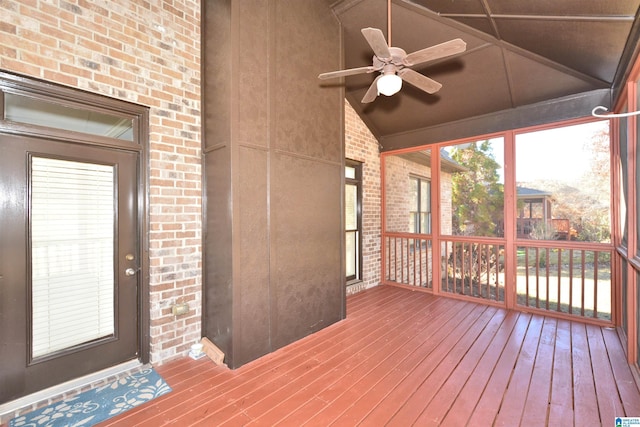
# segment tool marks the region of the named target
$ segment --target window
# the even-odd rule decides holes
[[[33,156],[32,161],[31,192],[32,211],[31,216],[32,257],[33,357],[39,357],[69,347],[115,334],[114,311],[115,307],[114,294],[114,224],[115,166],[46,158]]]
[[[111,113],[105,113],[97,109],[93,112],[84,105],[80,106],[59,104],[51,101],[30,96],[5,92],[3,109],[4,113],[2,118],[9,121],[72,131],[113,138],[128,141],[134,141],[134,121],[130,115]]]
[[[431,205],[430,201],[431,195],[431,182],[426,179],[418,177],[410,177],[410,205],[409,232],[420,234],[431,234]]]
[[[347,282],[351,282],[361,280],[361,240],[362,218],[361,173],[362,168],[361,163],[347,160],[345,168],[345,232],[346,276]]]

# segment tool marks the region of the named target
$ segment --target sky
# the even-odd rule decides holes
[[[561,128],[550,129],[526,134],[520,134],[516,136],[516,182],[523,182],[532,181],[538,179],[554,180],[570,182],[580,179],[589,171],[591,155],[584,147],[585,143],[591,140],[592,136],[602,130],[609,129],[607,120]]]
[[[539,180],[556,180],[570,183],[580,179],[588,172],[591,156],[584,148],[585,143],[591,140],[592,136],[602,130],[607,130],[609,125],[608,120],[588,123],[521,134],[516,135],[516,182],[529,182]],[[504,154],[503,137],[490,139],[495,159],[501,164],[504,165]],[[504,183],[504,169],[499,170],[500,182]]]

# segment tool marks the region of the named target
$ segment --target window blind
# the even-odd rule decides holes
[[[32,339],[32,354],[34,358],[113,334],[114,330],[114,218],[115,206],[114,193],[115,171],[113,166],[39,157],[31,157],[31,251]]]

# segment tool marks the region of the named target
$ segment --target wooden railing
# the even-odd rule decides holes
[[[385,235],[385,252],[384,256],[385,274],[385,281],[431,289],[432,288],[433,274],[432,252],[431,250],[432,240],[424,235],[417,235],[406,233],[389,233]]]
[[[445,240],[441,240],[441,256],[443,266],[441,292],[466,296],[491,301],[505,303],[505,281],[504,244],[497,242],[482,242],[457,239],[449,237]]]
[[[517,246],[517,277],[516,281],[517,305],[570,315],[601,320],[611,320],[612,306],[611,262],[612,250],[606,249],[565,247],[559,246],[548,247],[527,244]]]
[[[574,240],[577,235],[576,231],[572,229],[569,219],[552,219],[544,220],[540,218],[518,218],[516,222],[516,227],[518,239],[538,239],[561,240]]]
[[[441,294],[482,301],[530,311],[539,311],[566,318],[581,317],[594,322],[607,324],[611,322],[613,294],[611,276],[611,261],[613,249],[604,245],[565,241],[518,241],[515,261],[506,259],[505,243],[499,239],[481,239],[469,237],[447,236],[436,244],[431,236],[406,233],[385,233],[384,238],[384,282],[418,287]],[[435,270],[433,261],[435,244],[440,261]],[[434,290],[434,282],[441,285]]]

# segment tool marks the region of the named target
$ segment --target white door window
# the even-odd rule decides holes
[[[114,166],[38,157],[31,157],[31,247],[32,303],[32,357],[35,358],[114,334],[114,205]]]

